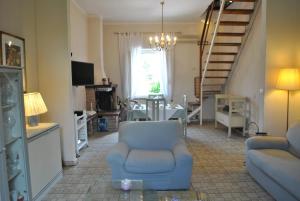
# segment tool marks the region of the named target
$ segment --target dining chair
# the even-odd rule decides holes
[[[148,115],[145,114],[141,112],[136,115],[136,112],[134,116],[132,110],[138,106],[146,105],[146,99],[144,98],[135,98],[133,99],[128,99],[127,116],[127,120],[132,121],[138,121],[142,120],[144,121],[148,121],[149,119]]]
[[[166,100],[162,94],[154,95],[156,94],[150,94],[146,100],[146,116],[148,116],[149,112],[149,103],[151,106],[152,111],[151,120],[154,121],[159,121],[160,119],[160,103],[163,103],[163,120],[166,120]]]

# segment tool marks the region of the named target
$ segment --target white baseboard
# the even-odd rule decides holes
[[[48,194],[50,190],[59,180],[63,178],[63,170],[62,170],[45,186],[35,197],[34,196],[32,200],[35,201],[42,201],[43,198]]]
[[[76,161],[63,161],[63,165],[66,166],[76,166],[78,163],[78,159],[74,160]]]

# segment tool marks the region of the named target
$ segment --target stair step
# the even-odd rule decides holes
[[[226,79],[229,77],[227,76],[205,76],[205,78],[210,79]]]
[[[245,35],[245,33],[239,33],[225,32],[219,32],[218,31],[217,36],[222,36],[237,37],[241,37]]]
[[[206,91],[203,91],[203,93],[221,93],[221,91],[219,90],[210,90]]]
[[[224,9],[223,12],[223,14],[237,14],[244,15],[248,15],[252,14],[254,10],[252,9]]]
[[[221,71],[225,72],[229,72],[232,70],[230,69],[207,69],[207,71],[214,72],[223,72]]]
[[[233,2],[256,2],[256,0],[228,0],[226,1]]]
[[[221,86],[225,84],[219,84],[221,83],[217,84],[203,84],[203,86]]]
[[[216,46],[241,46],[241,43],[224,43],[218,42],[213,44]]]
[[[234,61],[209,61],[209,63],[214,63],[219,64],[223,63],[230,64],[234,63]]]
[[[215,55],[233,55],[233,56],[238,54],[235,52],[213,52],[210,54]]]
[[[250,23],[249,22],[245,21],[220,21],[220,24],[218,25],[227,26],[246,26]]]

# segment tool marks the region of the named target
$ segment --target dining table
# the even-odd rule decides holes
[[[164,120],[176,119],[184,119],[185,117],[185,111],[184,107],[179,104],[166,104],[165,109],[165,119],[164,118],[164,105],[162,104],[160,105],[159,106],[159,119],[160,121]],[[153,116],[152,114],[154,110],[153,111],[150,104],[148,107],[148,116],[147,118],[147,113],[146,104],[136,104],[132,106],[132,108],[128,110],[127,116],[127,120],[130,121],[134,121],[144,119],[148,120],[152,120]]]

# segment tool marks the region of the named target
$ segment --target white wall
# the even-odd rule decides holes
[[[79,7],[75,1],[71,0],[70,3],[70,28],[71,44],[72,60],[86,62],[88,62],[88,19],[87,15],[85,11]],[[83,86],[79,86],[77,87],[73,86],[74,109],[75,110],[84,110],[86,107],[86,100],[85,87]]]
[[[226,91],[230,94],[238,95],[247,97],[250,105],[250,109],[251,121],[258,123],[261,130],[263,129],[264,93],[259,90],[264,90],[265,82],[265,74],[266,36],[266,12],[265,3],[263,3],[259,10],[254,22],[253,28],[250,32],[248,39],[242,52],[237,65],[230,78],[226,87]]]
[[[75,164],[77,160],[75,154],[75,136],[73,110],[73,96],[71,82],[70,35],[69,0],[36,0],[36,20],[37,40],[38,60],[39,72],[38,70],[39,80],[39,89],[43,96],[48,108],[48,111],[45,115],[44,120],[48,122],[56,122],[60,124],[61,133],[63,158],[64,164]]]
[[[103,22],[101,18],[97,16],[89,15],[73,0],[70,3],[70,23],[71,44],[72,60],[78,61],[89,62],[94,63],[94,80],[95,84],[102,84],[102,78],[106,77],[104,69],[103,58]],[[84,86],[73,87],[74,110],[79,110],[90,109],[86,107],[86,94]]]
[[[36,61],[36,36],[35,29],[36,31],[35,22],[35,11],[34,0],[25,0],[21,1],[15,0],[0,0],[0,30],[9,33],[19,36],[25,39],[25,47],[26,67],[27,87],[27,91],[30,92],[37,91],[38,87],[38,82],[37,75],[38,69]]]
[[[94,63],[94,78],[95,84],[101,84],[102,82],[102,78],[105,78],[106,76],[104,69],[103,52],[103,21],[101,17],[95,16],[89,16],[88,19],[88,57],[90,62]]]
[[[267,0],[267,44],[266,69],[265,86],[266,84],[264,119],[265,125],[265,129],[269,132],[275,135],[283,135],[286,131],[287,107],[287,92],[275,89],[278,73],[280,67],[300,67],[300,28],[299,24],[300,14],[300,5],[298,0],[288,0],[284,1],[278,0]],[[290,103],[290,125],[297,120],[300,120],[300,92],[292,93]]]

